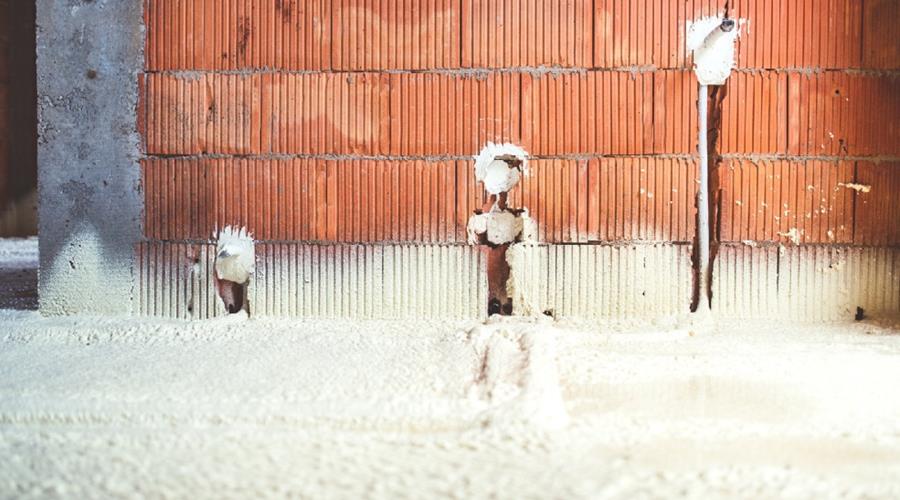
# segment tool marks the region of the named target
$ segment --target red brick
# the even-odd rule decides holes
[[[374,161],[215,159],[190,160],[158,159],[143,163],[144,188],[146,194],[145,233],[148,238],[161,240],[208,239],[215,229],[230,225],[247,226],[257,239],[359,242],[382,241],[465,242],[468,218],[487,200],[480,185],[475,184],[471,161]],[[527,207],[537,223],[542,242],[627,241],[690,241],[694,229],[693,202],[697,172],[695,163],[684,160],[645,158],[579,160],[535,160],[520,186],[511,194],[511,207]]]
[[[854,191],[856,203],[854,242],[858,244],[896,246],[900,243],[900,195],[900,163],[896,162],[877,163],[860,161],[857,164],[856,182],[859,189]]]
[[[720,173],[722,196],[720,219],[722,241],[738,242],[743,240],[789,242],[788,234],[796,228],[801,243],[852,243],[853,237],[855,191],[846,186],[854,182],[854,163],[849,161],[829,162],[811,160],[799,161],[763,161],[734,160],[723,163]]]

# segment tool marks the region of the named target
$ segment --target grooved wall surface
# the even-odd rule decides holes
[[[346,317],[388,319],[424,317],[441,318],[478,318],[484,315],[487,296],[486,260],[482,251],[476,247],[441,245],[317,245],[292,243],[266,243],[257,246],[259,266],[248,286],[249,312],[258,317]],[[188,319],[207,319],[227,314],[216,293],[213,276],[216,246],[209,244],[147,242],[138,245],[139,289],[138,309],[140,314]]]
[[[722,183],[721,237],[723,241],[777,241],[789,243],[792,228],[797,230],[796,238],[803,243],[822,243],[900,246],[900,177],[897,173],[900,166],[897,162],[875,163],[864,161],[828,161],[728,160],[723,164]]]
[[[152,70],[225,70],[248,69],[352,71],[394,69],[498,68],[528,66],[595,67],[651,66],[661,68],[686,68],[691,63],[685,49],[685,26],[689,21],[721,12],[726,0],[200,0],[147,0],[147,69]],[[738,65],[744,68],[849,68],[900,69],[900,53],[895,42],[900,6],[892,0],[731,0],[731,16],[752,21],[740,43]]]
[[[515,249],[522,254],[516,261],[518,271],[524,278],[517,285],[516,293],[521,294],[527,303],[538,308],[535,312],[551,311],[556,317],[601,318],[651,318],[688,312],[691,299],[691,248],[687,245],[657,244],[633,245],[522,245]]]
[[[690,71],[664,70],[638,73],[596,70],[571,74],[492,73],[481,76],[424,73],[385,74],[367,73],[148,75],[143,79],[146,152],[161,155],[235,154],[246,155],[287,154],[394,156],[475,155],[487,141],[520,143],[531,155],[604,154],[614,155],[693,154],[696,148],[696,84]],[[764,72],[736,74],[730,79],[723,108],[722,153],[769,154],[812,156],[900,156],[900,98],[898,77],[834,72],[813,74]]]
[[[475,209],[482,207],[487,199],[471,174],[471,161],[270,159],[218,158],[169,159],[147,159],[143,165],[146,193],[146,235],[157,240],[202,240],[212,237],[212,228],[231,225],[252,227],[256,239],[355,242],[402,241],[466,243],[466,222]],[[639,158],[596,158],[588,160],[534,160],[510,201],[515,206],[526,206],[537,223],[540,240],[548,242],[579,242],[623,240],[688,242],[694,233],[693,202],[697,166],[693,160],[643,157]]]
[[[146,94],[144,127],[147,153],[162,155],[234,154],[249,155],[282,154],[420,156],[474,156],[488,141],[520,143],[531,155],[692,153],[696,139],[696,116],[692,105],[698,94],[690,71],[653,72],[595,71],[571,74],[491,73],[480,75],[425,73],[383,74],[372,73],[256,74],[218,74],[194,75],[148,74],[142,81]]]
[[[897,91],[900,81],[897,74],[883,75],[841,72],[799,73],[762,72],[758,73],[738,73],[729,79],[723,113],[722,153],[750,153],[804,156],[900,156],[900,95]]]
[[[148,241],[200,245],[224,224],[247,226],[257,239],[272,245],[340,244],[464,245],[467,217],[486,200],[472,173],[472,159],[489,140],[521,144],[531,155],[530,170],[511,196],[511,206],[526,207],[537,223],[540,243],[674,244],[681,251],[695,238],[697,168],[697,89],[684,39],[690,21],[721,12],[726,0],[145,0],[146,62],[140,81],[139,125],[145,155],[142,172],[146,205],[144,233]],[[900,174],[900,57],[897,26],[900,3],[890,0],[731,0],[729,15],[743,20],[737,51],[737,69],[722,92],[720,139],[715,152],[724,156],[713,177],[720,191],[716,234],[723,242],[780,243],[785,245],[896,246],[900,237],[896,195]],[[690,260],[678,256],[672,263],[690,272]],[[575,272],[569,279],[594,280]]]
[[[900,252],[897,248],[873,247],[859,247],[841,248],[815,245],[798,247],[752,247],[744,245],[724,245],[720,248],[715,279],[713,286],[713,311],[722,316],[752,318],[774,318],[804,321],[838,320],[851,321],[860,307],[868,317],[895,316],[900,312]]]
[[[463,242],[467,216],[484,200],[465,163],[489,141],[512,141],[541,158],[513,200],[531,210],[544,242],[637,241],[691,241],[694,221],[690,182],[696,179],[697,89],[683,44],[688,21],[721,10],[725,1],[549,0],[326,0],[302,1],[228,0],[146,0],[147,46],[146,73],[140,77],[140,126],[148,159],[143,163],[147,202],[145,233],[150,239],[204,239],[225,223],[247,225],[259,239],[358,242],[384,241]],[[896,1],[731,1],[731,16],[745,18],[738,49],[739,68],[725,89],[719,152],[741,167],[723,165],[723,198],[736,203],[746,198],[802,204],[813,190],[869,174],[879,180],[858,207],[833,193],[822,202],[835,207],[823,215],[797,204],[796,222],[767,210],[724,206],[722,238],[777,240],[794,226],[803,233],[802,242],[894,243],[897,224],[880,215],[897,168],[879,160],[900,156],[900,100],[895,26],[886,20],[898,12]],[[779,168],[791,170],[783,185],[757,196],[747,180],[751,170],[771,163],[773,181]],[[876,159],[860,175],[843,157]]]

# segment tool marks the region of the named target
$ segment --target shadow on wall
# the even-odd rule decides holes
[[[37,235],[37,136],[35,44],[35,2],[0,0],[0,237],[18,237]]]

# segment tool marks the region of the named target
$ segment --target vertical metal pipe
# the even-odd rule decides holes
[[[700,275],[700,287],[698,303],[698,311],[708,309],[709,305],[709,281],[710,253],[709,188],[707,133],[708,103],[708,86],[700,83],[698,100],[699,124],[698,144],[700,161],[700,188],[697,196],[698,216],[698,234]]]

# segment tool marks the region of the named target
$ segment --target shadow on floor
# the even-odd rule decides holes
[[[38,308],[37,290],[37,269],[22,269],[20,270],[0,270],[0,309],[35,310]]]
[[[38,309],[38,296],[37,292],[38,276],[38,262],[37,241],[36,237],[26,239],[0,239],[0,309],[33,310]]]

